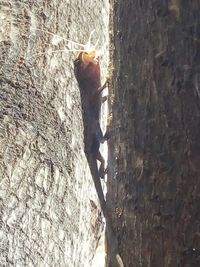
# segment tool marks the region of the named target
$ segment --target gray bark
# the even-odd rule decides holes
[[[79,92],[73,72],[73,59],[77,53],[50,53],[54,50],[70,48],[60,36],[78,42],[86,43],[92,30],[96,29],[95,40],[99,37],[99,42],[103,52],[102,67],[105,73],[108,55],[108,4],[104,1],[66,1],[62,0],[46,1],[23,1],[1,1],[0,22],[1,31],[0,36],[1,71],[0,76],[1,87],[0,92],[0,266],[90,266],[100,234],[102,228],[100,208],[88,165],[83,149],[83,128]],[[55,36],[37,29],[44,29],[59,35]]]

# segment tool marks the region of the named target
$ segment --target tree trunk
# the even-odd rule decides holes
[[[70,266],[86,267],[91,266],[91,262],[102,229],[101,212],[83,147],[83,129],[79,91],[73,71],[73,63],[76,53],[68,52],[51,52],[55,50],[71,49],[71,46],[64,38],[79,42],[86,43],[91,31],[95,28],[94,43],[99,37],[103,55],[102,65],[106,68],[108,53],[107,47],[108,39],[108,4],[104,1],[75,1],[57,0],[49,1],[29,0],[23,1],[12,0],[1,1],[0,22],[1,27],[0,40],[1,69],[0,78],[1,83],[0,96],[0,266]],[[57,33],[54,36],[50,32]]]
[[[125,267],[200,267],[200,225],[199,218],[200,200],[199,196],[200,188],[200,141],[199,137],[200,121],[200,76],[200,30],[200,4],[198,0],[185,1],[177,0],[162,1],[164,0],[134,1],[123,0],[121,1],[112,1],[113,12],[114,50],[112,55],[114,68],[113,75],[113,90],[111,94],[113,117],[111,128],[113,135],[109,145],[109,169],[107,203],[111,214],[113,227],[118,243],[118,249]],[[108,259],[108,267],[114,266],[112,259]],[[112,248],[108,247],[108,255]]]

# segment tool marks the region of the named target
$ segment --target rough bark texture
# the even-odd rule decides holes
[[[196,0],[151,0],[147,1],[139,0],[133,1],[121,0],[112,2],[113,11],[114,41],[113,63],[114,67],[113,86],[113,91],[110,97],[113,108],[113,119],[111,127],[114,133],[109,144],[110,153],[107,202],[109,206],[113,226],[118,243],[118,248],[125,267],[200,267],[200,219],[199,215],[200,205],[200,141],[199,137],[200,121],[200,54],[200,2]],[[116,267],[108,257],[108,266]],[[108,247],[108,255],[112,248]]]
[[[40,1],[29,0],[25,1],[9,0],[11,1],[1,1],[0,16],[0,56],[1,67],[0,80],[1,84],[0,95],[0,266],[90,266],[102,226],[99,206],[94,186],[83,149],[83,130],[79,90],[73,72],[73,65],[74,53],[47,53],[54,50],[70,48],[62,38],[37,30],[43,29],[53,32],[60,36],[84,43],[86,42],[91,31],[96,28],[104,56],[102,62],[104,68],[108,55],[106,48],[109,39],[107,35],[108,5],[105,1],[68,1],[64,0]]]

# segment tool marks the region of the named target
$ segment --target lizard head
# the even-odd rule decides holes
[[[82,52],[80,54],[80,59],[83,63],[87,65],[87,64],[92,63],[96,65],[97,63],[98,65],[99,59],[99,58],[97,54],[96,50],[94,50],[87,52],[88,51]]]
[[[91,37],[94,31],[93,30],[90,34],[88,42],[86,44],[82,46],[84,48],[78,51],[79,52],[77,56],[74,61],[74,67],[75,74],[78,80],[84,79],[89,77],[94,80],[98,80],[99,81],[100,74],[99,55],[99,51],[97,51],[96,47],[98,43],[98,40],[95,45],[92,45],[91,42]]]
[[[95,30],[93,30],[90,34],[88,42],[84,45],[83,46],[83,50],[81,50],[77,57],[83,64],[87,66],[88,64],[92,63],[96,65],[99,63],[99,54],[97,50],[96,51],[96,47],[97,45],[99,40],[98,39],[94,46],[93,44],[92,46],[91,41],[92,34],[93,34]]]

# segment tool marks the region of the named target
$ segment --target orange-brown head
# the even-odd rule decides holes
[[[74,62],[75,68],[75,72],[77,80],[79,81],[83,79],[87,79],[90,78],[92,83],[97,82],[99,87],[100,77],[99,58],[96,51],[94,50],[90,50],[92,51],[84,51],[80,52]]]
[[[81,58],[80,58],[83,63],[87,65],[87,64],[91,63],[95,64],[95,65],[99,63],[99,58],[96,51],[94,49],[93,51],[89,51],[81,52],[80,55]]]

